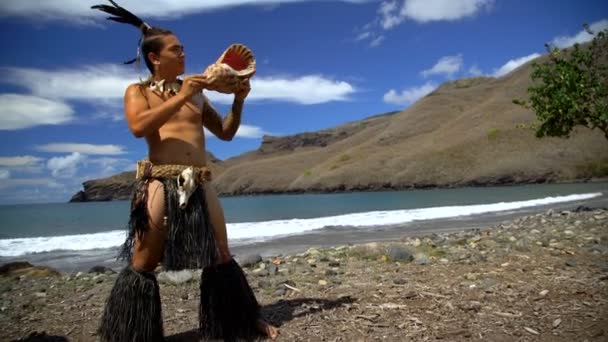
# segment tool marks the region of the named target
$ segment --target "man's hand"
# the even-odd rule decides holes
[[[237,92],[235,92],[235,100],[240,101],[244,101],[248,95],[251,89],[249,79],[243,80]]]
[[[180,91],[187,99],[198,93],[204,88],[208,81],[206,76],[198,74],[200,75],[196,75],[188,76],[183,79],[182,86]]]

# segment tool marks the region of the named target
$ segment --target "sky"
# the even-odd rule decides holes
[[[582,27],[586,23],[595,31],[608,28],[608,2],[599,0],[396,0],[389,1],[358,0],[147,0],[119,0],[119,4],[144,19],[148,24],[172,30],[186,47],[186,74],[200,73],[232,43],[244,43],[254,52],[258,71],[251,81],[252,89],[246,101],[241,126],[234,141],[222,141],[206,132],[208,150],[222,160],[259,148],[263,135],[280,136],[323,129],[387,112],[404,109],[445,82],[465,77],[483,76],[500,77],[545,52],[545,42],[561,48],[593,39]],[[126,86],[148,76],[146,67],[121,64],[135,56],[139,34],[135,27],[106,20],[105,13],[89,9],[94,4],[109,4],[104,0],[3,0],[0,4],[0,17],[3,52],[0,56],[0,204],[52,202],[65,202],[82,187],[82,182],[134,169],[136,161],[147,156],[146,141],[134,137],[126,125],[122,101]],[[206,91],[216,108],[224,115],[229,111],[232,96]]]

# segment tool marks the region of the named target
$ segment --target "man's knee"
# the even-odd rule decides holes
[[[154,250],[146,248],[141,248],[143,249],[136,250],[131,261],[131,265],[136,271],[141,272],[151,272],[155,270],[161,260],[162,254],[162,250]]]
[[[158,266],[158,262],[149,260],[142,259],[138,259],[134,258],[131,265],[134,270],[138,272],[153,272],[156,268]]]

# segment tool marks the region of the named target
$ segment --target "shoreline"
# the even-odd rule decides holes
[[[502,176],[499,181],[491,182],[471,181],[467,182],[444,184],[409,184],[398,186],[373,185],[358,187],[349,187],[343,186],[321,190],[316,189],[300,190],[273,190],[250,192],[241,192],[237,193],[223,192],[218,191],[218,197],[223,198],[228,198],[244,196],[266,196],[277,195],[328,194],[344,194],[362,192],[386,192],[416,190],[435,190],[477,188],[498,187],[505,187],[529,185],[556,185],[602,183],[608,182],[608,177],[589,177],[570,179],[558,179],[552,180],[545,177],[533,178],[516,181],[505,181],[506,178],[512,179],[512,176]],[[73,200],[79,192],[87,193],[83,190],[79,190],[69,201],[61,203],[80,203],[97,202],[120,201],[127,201],[131,199],[130,195],[114,198],[104,196],[97,200]]]
[[[550,209],[557,210],[573,210],[580,206],[584,206],[596,208],[608,208],[608,193],[599,197],[583,200],[558,203],[518,209],[440,219],[432,219],[420,221],[414,221],[403,224],[360,228],[356,227],[339,227],[319,229],[292,235],[273,237],[267,240],[245,244],[234,244],[229,241],[231,251],[237,260],[253,254],[258,254],[264,257],[270,257],[294,253],[299,253],[311,247],[322,248],[340,245],[349,245],[373,242],[380,242],[397,241],[405,237],[436,233],[442,233],[464,231],[474,229],[482,229],[524,215],[544,212]],[[14,257],[0,257],[0,264],[21,261],[26,261],[36,265],[46,266],[69,273],[85,272],[96,265],[118,270],[124,266],[123,262],[116,260],[119,246],[105,249],[56,251],[44,252]]]
[[[577,202],[561,208],[545,208],[528,213],[511,212],[496,224],[481,224],[481,228],[471,227],[463,230],[455,226],[451,232],[420,231],[420,235],[403,236],[396,240],[341,245],[270,257],[255,257],[240,261],[266,318],[282,330],[278,341],[343,340],[347,341],[402,340],[489,341],[603,341],[608,334],[608,212],[605,199],[579,207]],[[69,274],[42,267],[23,265],[0,275],[0,324],[5,327],[5,336],[11,341],[49,335],[59,341],[89,341],[95,339],[95,331],[107,296],[117,276],[112,270],[99,269],[92,273]],[[186,270],[178,272],[159,272],[165,332],[168,341],[196,341],[200,270]]]

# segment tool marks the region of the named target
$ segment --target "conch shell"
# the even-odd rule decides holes
[[[227,94],[235,93],[239,91],[242,83],[252,77],[256,71],[256,62],[252,51],[244,45],[240,44],[231,44],[224,52],[217,61],[206,69],[203,74],[214,81],[210,84],[207,89]]]

